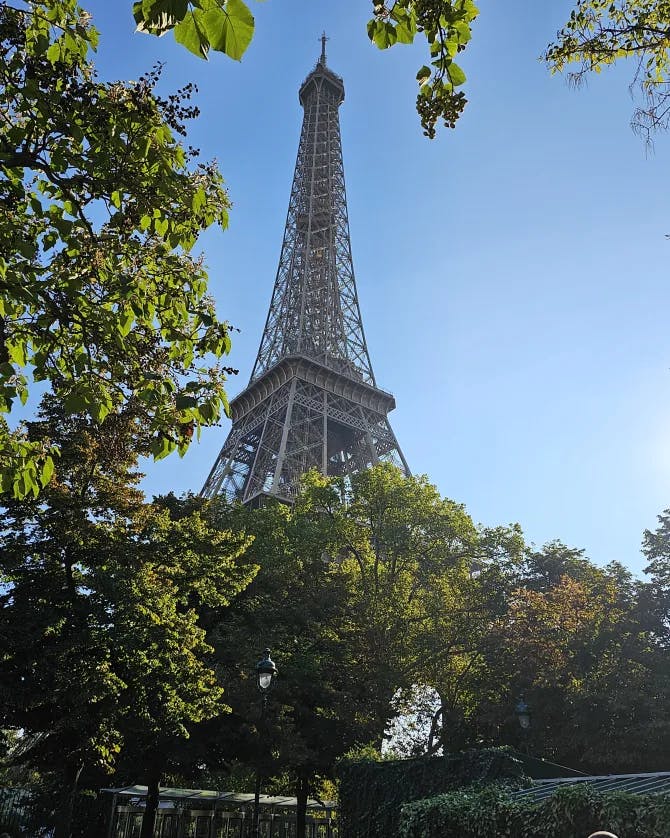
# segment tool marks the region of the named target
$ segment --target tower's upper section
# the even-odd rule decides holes
[[[342,79],[338,76],[327,66],[325,45],[327,40],[325,34],[321,38],[322,46],[321,55],[315,67],[302,84],[299,91],[299,98],[302,105],[306,107],[312,97],[322,91],[327,94],[332,95],[338,106],[344,99],[344,85]]]
[[[338,109],[344,98],[344,82],[326,65],[325,36],[323,36],[321,56],[299,89],[299,98],[304,110],[303,121],[280,259],[268,316],[251,381],[257,380],[285,357],[301,355],[359,382],[375,385],[361,320],[351,253]]]

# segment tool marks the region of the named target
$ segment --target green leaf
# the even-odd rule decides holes
[[[405,44],[411,44],[414,40],[414,34],[407,23],[403,21],[398,23],[396,27],[397,42]]]
[[[132,325],[135,319],[135,312],[131,309],[119,315],[117,326],[117,330],[121,337],[126,337],[129,333],[132,327]]]
[[[202,22],[208,39],[212,49],[222,52],[235,60],[240,60],[252,40],[255,24],[253,15],[242,0],[228,0],[224,9],[216,8],[211,8],[202,15]]]
[[[25,345],[22,343],[12,343],[7,346],[8,353],[10,360],[20,366],[25,366],[26,362]]]
[[[141,0],[134,2],[133,13],[137,26],[137,31],[144,32],[160,36],[176,26],[186,16],[188,9],[188,0]]]
[[[111,405],[105,401],[100,401],[89,406],[92,417],[99,423],[102,422],[109,413],[111,409]]]
[[[196,10],[195,12],[189,11],[181,22],[174,27],[174,32],[175,40],[180,43],[200,58],[206,58],[210,47],[209,42],[206,36],[201,22],[196,19],[196,14],[202,16],[202,12]]]
[[[69,393],[64,400],[64,408],[67,413],[76,414],[85,411],[88,405],[85,399],[78,393]]]
[[[429,79],[431,75],[431,69],[424,64],[417,73],[416,78],[420,85],[424,85]]]
[[[375,44],[380,49],[386,49],[394,45],[398,39],[396,28],[389,22],[381,21],[377,20],[372,30],[371,38]],[[367,32],[370,34],[370,27]]]
[[[466,80],[466,76],[463,70],[456,63],[452,62],[448,65],[448,74],[450,79],[452,83],[455,87],[463,84]]]
[[[162,435],[152,440],[151,440],[149,448],[151,453],[156,461],[164,458],[177,446],[166,437]]]
[[[48,48],[46,52],[46,56],[47,60],[53,64],[57,62],[60,58],[61,54],[61,46],[59,42],[55,42]]]
[[[460,43],[463,44],[468,43],[471,39],[472,34],[470,25],[464,21],[456,21],[453,25],[454,30],[457,32],[459,39]]]
[[[197,406],[197,401],[194,397],[182,395],[177,397],[175,401],[177,409],[179,410],[183,410]]]
[[[49,483],[54,472],[54,468],[55,468],[53,459],[51,457],[47,457],[42,468],[40,475],[40,482],[42,487],[46,487],[48,483]]]
[[[0,472],[0,492],[4,493],[10,491],[13,485],[13,471],[9,469],[3,469]]]

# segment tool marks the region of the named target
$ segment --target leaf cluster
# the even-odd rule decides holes
[[[255,510],[223,504],[212,511],[220,526],[243,530],[255,538],[246,555],[261,566],[258,576],[220,621],[213,623],[210,635],[222,672],[232,715],[222,721],[230,741],[238,741],[237,756],[252,763],[255,757],[253,732],[260,723],[250,669],[264,645],[270,645],[281,672],[271,698],[264,740],[272,743],[272,753],[263,757],[271,774],[286,770],[311,780],[332,776],[336,762],[350,749],[381,742],[393,710],[391,700],[399,688],[432,681],[445,672],[487,627],[482,617],[484,598],[469,570],[476,558],[485,563],[494,539],[488,531],[482,539],[462,506],[443,499],[425,478],[407,478],[390,465],[381,464],[346,481],[309,473],[293,508],[273,504]]]
[[[464,109],[467,101],[463,93],[456,90],[466,82],[466,75],[454,58],[465,49],[471,38],[471,27],[479,12],[473,0],[399,0],[388,6],[380,0],[374,0],[374,16],[368,24],[368,37],[378,48],[385,49],[397,43],[411,44],[418,33],[424,34],[428,45],[431,59],[430,66],[423,65],[415,76],[420,87],[416,105],[425,134],[431,139],[435,136],[437,123],[441,119],[445,126],[453,128]]]
[[[250,43],[254,32],[254,18],[244,0],[138,0],[134,3],[133,11],[138,31],[161,36],[173,28],[175,40],[200,58],[207,59],[210,50],[221,52],[236,60],[240,60]]]
[[[185,120],[198,114],[189,103],[192,86],[164,100],[156,94],[160,68],[132,83],[100,83],[88,58],[99,37],[75,0],[34,0],[23,10],[0,4],[0,413],[10,413],[16,400],[26,403],[32,383],[47,382],[69,413],[85,412],[99,423],[109,414],[126,412],[135,418],[138,433],[150,438],[149,451],[157,459],[177,449],[182,455],[201,426],[216,423],[228,406],[223,385],[226,371],[216,361],[230,350],[229,326],[217,318],[201,260],[190,254],[200,232],[214,223],[226,227],[229,202],[216,166],[194,161],[194,152],[181,144]],[[56,451],[45,438],[40,447],[0,420],[0,475],[3,490],[22,498],[48,484]]]
[[[649,139],[653,131],[666,129],[670,123],[670,99],[667,92],[670,66],[670,4],[665,0],[579,0],[565,25],[558,33],[555,41],[548,46],[543,57],[552,72],[570,71],[571,81],[579,83],[591,72],[598,73],[618,61],[630,59],[634,65],[632,89],[637,89],[642,97],[642,103],[636,110],[633,119],[633,128]]]

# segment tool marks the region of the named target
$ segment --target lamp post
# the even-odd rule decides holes
[[[521,696],[514,709],[515,715],[516,715],[523,733],[525,751],[528,755],[528,738],[531,725],[532,714],[529,706],[525,701],[523,696]]]
[[[255,666],[257,688],[261,694],[261,714],[259,728],[259,747],[262,741],[263,732],[262,730],[266,712],[267,700],[268,695],[278,671],[270,656],[270,649],[266,648],[261,659]],[[260,747],[259,748],[255,784],[252,830],[252,838],[258,838],[259,832],[259,808],[261,777],[261,770]]]

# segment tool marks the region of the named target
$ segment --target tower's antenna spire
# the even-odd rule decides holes
[[[325,66],[326,62],[326,43],[328,39],[324,31],[320,39],[322,47],[320,59],[319,63]]]

